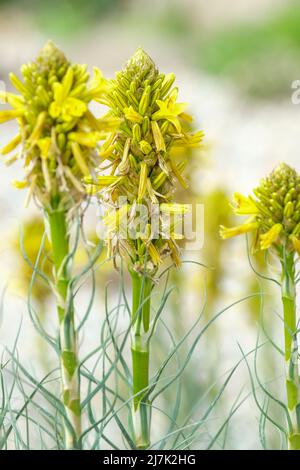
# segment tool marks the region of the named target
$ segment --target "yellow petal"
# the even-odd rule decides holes
[[[289,238],[291,238],[293,245],[294,248],[298,255],[300,256],[300,241],[296,236],[292,236]]]
[[[151,242],[148,246],[148,252],[155,266],[156,266],[162,263],[162,260],[159,254],[159,253],[153,243]]]
[[[87,109],[87,104],[82,101],[75,98],[69,97],[68,97],[64,103],[63,105],[62,114],[62,118],[66,120],[73,117],[80,117],[85,113]]]
[[[269,231],[265,233],[260,235],[260,248],[263,250],[268,249],[272,244],[272,243],[276,241],[283,228],[283,226],[282,225],[278,223],[273,226]]]
[[[258,223],[256,222],[248,222],[250,223],[245,223],[241,225],[229,228],[226,227],[221,225],[220,228],[220,235],[222,239],[225,239],[233,237],[242,234],[252,231],[258,228]]]
[[[28,187],[28,182],[26,181],[21,181],[13,180],[11,183],[13,187],[15,187],[17,189],[23,189],[27,187]]]
[[[28,139],[28,142],[32,144],[36,144],[35,143],[39,138],[45,122],[47,115],[48,114],[44,111],[40,113],[37,118],[36,124],[32,132],[32,133]]]
[[[124,114],[126,119],[132,122],[137,123],[141,123],[143,120],[143,116],[136,111],[134,110],[132,106],[124,108]]]
[[[9,153],[13,150],[20,144],[21,140],[21,135],[19,134],[13,138],[7,145],[2,148],[1,153],[3,155],[5,155]]]
[[[0,124],[7,122],[7,121],[15,119],[20,117],[24,114],[23,110],[16,109],[18,110],[4,110],[0,111]]]
[[[70,141],[73,141],[79,143],[79,144],[87,147],[94,148],[96,147],[99,140],[100,140],[101,134],[98,132],[92,132],[88,133],[82,132],[70,132],[68,136]]]
[[[85,161],[79,145],[77,142],[73,142],[71,145],[73,154],[77,164],[79,168],[84,176],[90,176],[90,172],[88,167]]]
[[[259,213],[259,211],[257,207],[251,197],[247,197],[237,192],[235,193],[234,194],[234,198],[235,206],[232,206],[235,214],[240,215],[255,215]]]
[[[151,126],[154,140],[157,151],[166,151],[165,142],[162,134],[159,127],[158,123],[155,121],[151,121]]]
[[[139,182],[138,195],[138,201],[141,202],[144,196],[146,191],[147,185],[148,168],[146,163],[145,162],[141,162],[140,178]]]

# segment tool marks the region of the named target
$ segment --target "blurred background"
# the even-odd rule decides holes
[[[195,118],[195,127],[205,131],[205,147],[191,157],[190,175],[191,181],[188,199],[205,204],[205,243],[200,251],[184,254],[185,259],[198,261],[210,267],[205,269],[185,264],[180,272],[175,273],[172,280],[179,288],[180,295],[175,293],[165,313],[165,318],[179,335],[191,325],[203,307],[204,297],[207,301],[205,313],[207,319],[232,303],[263,288],[265,293],[264,316],[272,335],[281,344],[281,326],[276,314],[280,313],[280,304],[270,285],[261,286],[248,263],[244,238],[221,243],[218,237],[218,225],[233,223],[228,202],[234,190],[247,194],[258,183],[259,179],[283,161],[299,169],[300,106],[292,104],[292,82],[300,78],[300,6],[298,0],[241,0],[237,2],[222,0],[117,0],[0,0],[0,77],[9,89],[8,76],[10,71],[18,73],[20,66],[32,59],[47,40],[51,39],[75,62],[98,66],[108,78],[121,68],[138,46],[142,46],[156,62],[162,72],[175,72],[180,92],[180,101],[190,102],[190,112]],[[24,193],[11,189],[10,182],[22,170],[1,165],[0,206],[1,241],[0,248],[0,289],[6,293],[0,331],[0,342],[8,346],[13,342],[21,320],[20,350],[22,358],[32,370],[39,371],[47,361],[53,361],[37,338],[27,315],[26,292],[30,273],[23,263],[18,244],[20,225],[24,225],[25,242],[33,258],[42,231],[35,207],[23,209]],[[187,374],[185,395],[186,403],[195,403],[213,383],[220,387],[222,374],[242,358],[239,344],[246,353],[255,347],[261,303],[254,299],[230,308],[213,324],[196,350]],[[237,398],[245,399],[231,418],[226,437],[226,448],[241,449],[259,449],[259,413],[250,394],[251,389],[248,368],[242,363],[224,395],[207,432],[195,447],[204,448],[208,437],[215,434],[231,411]],[[113,276],[117,282],[116,274],[107,267],[100,277],[95,310],[82,343],[82,349],[88,351],[92,344],[97,344],[98,337],[96,333],[102,314],[101,299],[104,284]],[[261,374],[270,383],[282,374],[281,363],[267,350],[260,359]],[[35,294],[38,311],[47,310],[49,298],[40,288]],[[1,127],[0,142],[4,144],[15,133],[12,123]],[[270,446],[278,446],[275,433],[269,429]],[[255,258],[256,267],[261,273],[264,269],[263,259]],[[164,353],[164,344],[158,345],[157,361]],[[36,363],[36,350],[40,351],[41,363]],[[82,303],[87,294],[83,290]],[[93,215],[89,223],[93,227]]]

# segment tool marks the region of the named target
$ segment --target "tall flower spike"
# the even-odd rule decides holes
[[[290,252],[297,251],[299,255],[300,223],[300,177],[295,170],[284,164],[280,164],[268,177],[262,180],[260,186],[253,191],[255,197],[249,196],[248,198],[235,192],[234,199],[233,210],[238,215],[249,215],[251,219],[247,219],[245,223],[239,226],[231,228],[221,226],[220,233],[222,238],[227,238],[251,231],[257,231],[256,243],[256,247],[262,250],[266,250],[272,246],[280,249],[283,245]]]
[[[20,132],[2,150],[3,156],[16,152],[5,161],[9,164],[19,158],[23,161],[26,172],[24,181],[14,183],[17,188],[29,187],[30,194],[34,195],[44,207],[50,207],[52,199],[59,194],[64,208],[81,201],[85,194],[81,181],[83,176],[93,173],[99,162],[97,147],[99,140],[104,139],[103,124],[89,111],[88,106],[92,100],[100,100],[106,89],[106,83],[99,70],[94,69],[94,77],[88,85],[89,76],[85,65],[71,64],[60,50],[56,48],[52,42],[48,42],[40,52],[36,60],[21,67],[23,81],[11,73],[11,82],[20,94],[3,93],[2,97],[14,109],[0,111],[0,123],[16,118]]]
[[[105,189],[105,200],[110,210],[120,211],[117,198],[121,197],[128,210],[122,210],[122,219],[127,218],[129,224],[134,215],[136,204],[142,204],[148,206],[148,213],[151,214],[151,204],[169,203],[172,207],[173,195],[177,182],[185,188],[187,185],[182,173],[186,163],[176,157],[180,152],[172,151],[180,147],[184,149],[199,146],[203,138],[203,132],[193,134],[185,131],[184,123],[192,119],[183,112],[187,105],[183,103],[177,103],[178,88],[172,87],[176,76],[172,74],[164,75],[159,73],[153,61],[142,49],[138,49],[122,71],[117,73],[115,79],[110,81],[108,94],[105,99],[110,109],[108,116],[112,119],[119,119],[120,125],[117,131],[110,134],[101,151],[103,158],[110,160],[111,174],[122,177]],[[166,255],[170,255],[175,263],[179,263],[178,247],[172,233],[169,241],[163,238],[163,222],[158,235],[154,240],[146,220],[146,230],[137,240],[120,237],[120,227],[116,223],[110,230],[109,237],[113,254],[129,255],[132,268],[137,272],[147,272],[150,277],[154,275],[160,262]]]

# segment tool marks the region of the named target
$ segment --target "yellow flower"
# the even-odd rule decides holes
[[[241,194],[237,192],[235,193],[234,194],[234,199],[235,205],[232,206],[235,214],[240,215],[246,215],[256,214],[260,213],[255,203],[251,197],[246,197]]]
[[[181,131],[181,126],[178,117],[186,108],[188,105],[185,103],[179,103],[169,102],[159,100],[155,101],[160,109],[152,115],[152,120],[156,121],[158,120],[165,119],[173,124],[173,125],[179,134]]]
[[[262,250],[266,250],[267,249],[277,240],[279,235],[282,231],[283,227],[281,224],[275,224],[269,231],[260,235],[260,246]]]
[[[124,108],[124,112],[125,118],[134,123],[139,123],[143,122],[143,117],[141,114],[134,110],[135,109],[131,106],[129,107]]]

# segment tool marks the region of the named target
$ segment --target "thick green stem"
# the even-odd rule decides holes
[[[68,229],[65,212],[57,209],[48,210],[47,214],[49,223],[53,259],[55,275],[55,282],[57,301],[57,307],[60,331],[60,356],[62,387],[63,401],[67,418],[64,423],[65,433],[65,445],[66,449],[78,449],[80,440],[81,429],[80,388],[78,369],[77,342],[76,333],[74,323],[74,312],[72,299],[68,299],[68,290],[70,279],[68,269],[67,260],[69,253],[69,242]]]
[[[286,383],[287,403],[291,421],[289,428],[289,450],[300,450],[300,397],[299,374],[298,353],[296,317],[296,295],[294,253],[289,253],[284,256],[282,264],[282,297],[284,317],[285,358],[286,366]]]
[[[137,449],[147,449],[150,445],[150,408],[148,398],[149,376],[149,349],[148,334],[150,319],[150,300],[152,285],[150,278],[144,278],[133,271],[131,274],[132,282],[132,337],[131,342],[133,386],[132,392],[134,396],[132,408],[133,422],[135,437],[135,441]]]

